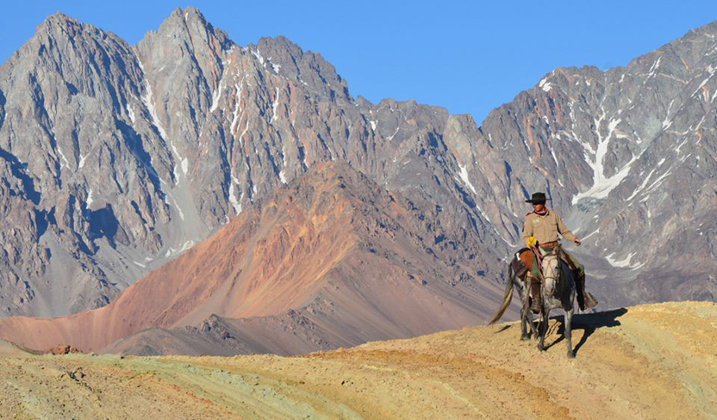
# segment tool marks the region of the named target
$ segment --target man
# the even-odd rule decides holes
[[[574,242],[577,246],[581,246],[581,240],[574,235],[565,225],[557,213],[545,207],[546,195],[541,192],[535,192],[527,202],[533,204],[533,211],[527,214],[522,237],[524,244],[531,237],[536,239],[538,247],[545,248],[560,247],[558,233],[567,240]],[[585,278],[584,267],[568,253],[560,248],[566,262],[576,274],[578,298],[578,303],[581,310],[594,307],[598,303],[591,294],[585,291]],[[540,293],[539,270],[537,258],[534,258],[531,270],[528,274],[531,282],[531,294],[533,298],[531,309],[536,313],[540,311]]]

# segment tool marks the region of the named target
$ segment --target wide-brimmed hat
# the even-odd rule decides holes
[[[528,203],[537,204],[545,204],[547,200],[545,193],[541,192],[537,192],[532,195],[531,199],[527,200],[524,200]]]

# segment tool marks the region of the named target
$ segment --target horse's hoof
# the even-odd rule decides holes
[[[571,351],[570,350],[567,354],[567,357],[570,359],[574,359],[575,357],[574,353]]]
[[[541,344],[539,344],[538,347],[539,351],[545,351],[545,349],[543,345]]]
[[[521,341],[526,341],[530,340],[530,337],[526,334],[527,335],[522,335],[521,337]]]

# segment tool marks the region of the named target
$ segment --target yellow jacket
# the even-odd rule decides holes
[[[523,228],[522,240],[524,244],[527,239],[532,236],[536,238],[539,244],[554,242],[558,240],[558,234],[561,234],[568,241],[574,241],[576,237],[566,226],[557,213],[546,208],[546,214],[541,216],[533,212],[529,213],[526,217],[525,224]]]

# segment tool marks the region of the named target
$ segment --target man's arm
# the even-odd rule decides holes
[[[555,216],[557,220],[558,231],[565,239],[569,241],[574,242],[578,245],[580,245],[581,241],[569,230],[562,220],[559,215],[556,214]]]
[[[529,237],[533,236],[533,225],[530,221],[528,217],[527,216],[523,227],[522,242],[524,246],[526,243],[526,241]]]

